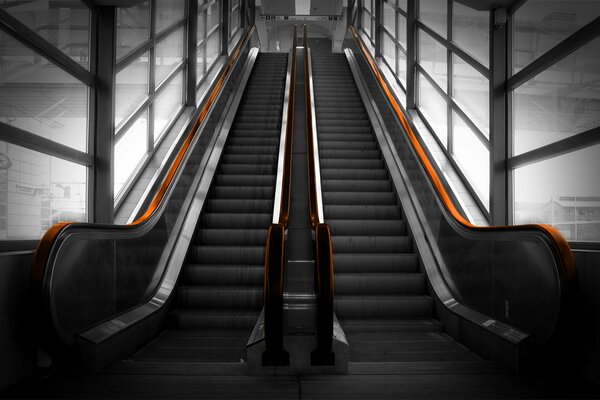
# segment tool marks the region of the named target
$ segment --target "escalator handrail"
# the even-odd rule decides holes
[[[285,139],[283,159],[283,172],[281,178],[281,187],[282,185],[279,217],[279,223],[282,223],[286,229],[290,215],[291,197],[291,183],[292,153],[294,122],[295,89],[296,73],[296,57],[297,35],[297,27],[294,25],[291,50],[291,65],[290,72],[291,76],[289,92],[288,103]]]
[[[55,224],[48,229],[40,240],[36,249],[32,266],[32,281],[35,287],[35,296],[41,296],[43,292],[44,280],[47,268],[56,252],[56,248],[60,243],[59,239],[71,231],[79,228],[101,230],[106,229],[126,231],[130,231],[137,227],[141,227],[155,220],[167,193],[172,186],[179,170],[199,129],[219,95],[221,88],[234,66],[242,50],[247,44],[256,29],[254,24],[246,32],[238,44],[229,61],[220,73],[219,77],[207,101],[201,110],[195,123],[181,146],[148,207],[142,215],[130,224],[124,225],[117,225],[80,222],[60,222]]]
[[[379,69],[354,26],[349,26],[348,29],[368,63],[378,83],[405,132],[411,145],[444,207],[449,215],[461,227],[474,233],[487,232],[500,232],[509,233],[513,232],[536,231],[542,234],[548,241],[556,263],[561,281],[560,289],[563,296],[562,302],[570,295],[576,284],[576,273],[574,256],[567,241],[557,229],[548,224],[530,224],[507,226],[478,226],[465,219],[457,209],[446,190],[442,182],[428,158],[419,141],[391,90],[385,81]]]

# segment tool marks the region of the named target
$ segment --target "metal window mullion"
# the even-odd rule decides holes
[[[375,9],[374,16],[374,27],[375,31],[374,40],[375,40],[374,47],[374,53],[375,57],[381,57],[381,47],[382,37],[381,39],[383,20],[382,10],[383,4],[383,0],[374,0]]]
[[[151,154],[154,150],[154,116],[155,112],[154,107],[154,96],[156,87],[156,62],[155,58],[156,56],[155,52],[157,41],[156,26],[157,22],[156,3],[157,0],[151,0],[151,20],[150,33],[153,44],[149,51],[150,57],[148,91],[148,100],[150,103],[148,106],[148,116],[147,135],[146,154]]]
[[[490,184],[490,222],[494,225],[507,225],[509,221],[509,193],[508,188],[509,182],[508,173],[506,167],[509,153],[507,145],[509,133],[507,129],[507,95],[506,91],[507,73],[507,59],[508,41],[506,21],[498,20],[505,14],[503,9],[495,9],[490,14],[490,65],[494,66],[491,72],[489,80],[490,96],[489,132]]]
[[[220,11],[221,22],[221,55],[228,55],[229,43],[229,0],[222,0],[220,4],[221,13]]]
[[[416,66],[417,71],[421,73],[441,96],[445,99],[446,102],[449,102],[451,100],[448,94],[449,93],[446,93],[444,89],[439,86],[439,85],[419,63],[417,63]]]
[[[20,42],[38,54],[47,59],[55,65],[88,86],[93,84],[94,78],[91,72],[86,69],[67,55],[23,24],[4,10],[0,9],[0,29],[7,33],[16,40]]]
[[[2,133],[2,141],[45,154],[90,167],[94,166],[94,157],[90,154],[35,134],[17,127],[0,122],[0,130]]]
[[[87,132],[87,153],[92,157],[92,164],[87,169],[86,206],[86,221],[91,222],[94,218],[94,211],[96,207],[96,182],[95,171],[96,167],[95,160],[96,149],[95,142],[97,131],[96,132],[97,110],[96,108],[97,104],[98,86],[96,83],[88,89],[88,109]],[[94,76],[98,76],[97,54],[98,46],[98,8],[91,8],[90,13],[90,27],[88,39],[90,44],[89,53],[89,61],[90,73]],[[116,25],[115,27],[115,54],[116,52]],[[116,24],[116,15],[115,17],[115,26]]]
[[[185,60],[187,64],[187,73],[185,89],[183,91],[183,104],[190,106],[195,106],[196,100],[197,63],[197,41],[198,21],[197,0],[188,0],[188,21],[185,38],[187,38],[187,52]]]
[[[539,74],[565,58],[573,52],[600,36],[600,16],[587,24],[568,37],[539,57],[508,79],[507,85],[509,90],[514,90]]]
[[[406,92],[406,107],[408,110],[415,109],[417,101],[418,91],[416,87],[416,69],[418,53],[416,25],[416,17],[418,10],[417,0],[408,0],[407,5],[407,46],[406,57],[407,61]]]
[[[490,74],[490,70],[481,63],[474,58],[452,42],[443,37],[421,22],[417,20],[417,26],[441,44],[452,51],[454,53],[458,55],[468,64],[475,69],[485,77],[489,80]]]
[[[152,96],[152,102],[158,96],[160,95],[174,78],[175,76],[185,68],[186,64],[185,60],[181,60],[169,73],[159,84],[156,88]]]
[[[506,111],[505,145],[507,160],[507,164],[504,168],[506,175],[506,199],[507,224],[514,224],[514,197],[513,174],[508,165],[508,162],[513,154],[513,101],[512,92],[507,86],[503,89],[506,97]],[[506,56],[506,77],[507,81],[511,77],[513,69],[513,29],[514,25],[513,16],[513,11],[512,7],[507,15],[507,22],[506,27],[507,31]],[[491,19],[491,26],[493,26],[493,19]],[[490,49],[494,48],[490,44]],[[493,123],[492,127],[496,126]],[[492,39],[490,34],[490,41]]]
[[[93,209],[93,222],[114,223],[114,145],[116,141],[114,135],[115,126],[114,119],[115,98],[114,93],[116,77],[116,7],[108,6],[97,8],[97,36],[95,60],[95,74],[97,85],[94,116],[95,120],[94,150],[93,154],[95,162],[94,166]]]
[[[186,25],[187,19],[188,18],[184,17],[183,18],[179,20],[175,23],[168,27],[164,29],[159,33],[155,35],[155,43],[161,42],[161,41],[181,27]]]
[[[518,155],[509,158],[507,162],[507,169],[511,170],[559,156],[596,145],[600,143],[600,127],[596,127],[589,130],[561,140],[548,144]]]
[[[449,154],[454,155],[453,125],[452,123],[453,119],[451,101],[452,103],[453,89],[453,61],[452,52],[449,47],[446,47],[447,57],[447,86],[448,100],[446,105],[447,119],[447,147]],[[451,43],[452,39],[452,0],[447,0],[447,34],[448,42]]]
[[[119,73],[137,59],[153,47],[154,42],[152,37],[141,44],[135,49],[119,60],[116,65],[115,73]]]
[[[466,125],[473,131],[476,136],[482,143],[486,148],[489,152],[491,150],[490,141],[485,135],[454,100],[451,97],[449,103],[450,112],[455,111]]]
[[[123,135],[127,132],[140,116],[143,114],[153,101],[153,97],[147,95],[144,100],[127,118],[122,121],[116,129],[114,134],[115,138],[115,143],[119,141]]]

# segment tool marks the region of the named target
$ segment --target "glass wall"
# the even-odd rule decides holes
[[[436,137],[476,198],[488,214],[490,209],[490,144],[489,140],[490,124],[490,74],[489,65],[490,11],[476,11],[452,0],[419,0],[417,6],[417,62],[416,103],[417,109]],[[403,15],[396,9],[397,15]]]
[[[381,44],[381,52],[385,63],[397,78],[402,89],[406,92],[407,50],[407,16],[406,1],[402,2],[398,2],[394,0],[384,0],[382,13],[383,17]]]
[[[513,75],[509,82],[512,107],[510,111],[512,142],[509,164],[512,168],[512,216],[514,223],[548,223],[560,230],[568,241],[600,241],[600,181],[597,176],[600,166],[600,147],[597,139],[600,135],[600,38],[587,35],[583,38],[577,38],[577,33],[600,15],[600,8],[595,1],[578,1],[560,2],[545,0],[529,0],[517,9],[512,17],[512,64],[510,69]],[[575,46],[574,52],[562,50],[566,46]]]
[[[197,84],[199,85],[220,55],[221,45],[221,10],[222,2],[215,0],[210,1],[202,0],[198,0],[198,19],[197,42]]]
[[[132,8],[117,8],[117,53],[119,57],[117,63],[115,81],[115,105],[114,118],[115,130],[114,153],[114,198],[119,199],[134,179],[140,167],[153,151],[182,110],[184,105],[184,98],[186,59],[185,55],[187,22],[186,17],[185,1],[149,0]]]
[[[91,11],[84,2],[76,0],[62,3],[44,1],[26,2],[5,2],[2,7],[9,17],[27,27],[26,31],[10,30],[12,21],[7,18],[0,31],[0,240],[38,240],[52,224],[61,221],[87,221],[88,173],[93,159],[89,153],[88,133],[90,129],[89,100],[91,94],[90,53]],[[51,60],[63,59],[60,65]],[[44,43],[43,50],[35,44]]]
[[[378,0],[362,0],[361,14],[360,19],[360,30],[367,42],[369,50],[372,51],[375,47],[375,2]]]

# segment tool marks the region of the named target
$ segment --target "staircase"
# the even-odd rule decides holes
[[[312,59],[325,222],[331,225],[334,256],[335,280],[335,311],[350,343],[350,362],[379,362],[480,360],[477,356],[469,352],[442,332],[442,324],[433,318],[433,300],[428,294],[425,275],[420,271],[418,259],[391,179],[347,61],[344,54],[315,54]]]
[[[163,333],[157,340],[133,358],[137,360],[161,360],[237,362],[245,357],[245,346],[263,305],[263,287],[264,247],[268,228],[272,218],[282,112],[288,54],[259,53],[235,118],[198,225],[179,279],[174,310],[171,315],[171,328]]]

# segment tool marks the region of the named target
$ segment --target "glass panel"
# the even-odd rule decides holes
[[[561,231],[567,240],[590,241],[600,241],[600,186],[598,182],[598,171],[600,171],[600,144],[591,147],[579,150],[523,167],[514,170],[514,220],[516,224],[533,223],[546,223],[554,226]]]
[[[419,30],[419,63],[445,92],[447,92],[447,49],[440,43],[432,37],[422,30]]]
[[[514,72],[518,71],[540,56],[583,26],[600,16],[600,7],[597,0],[574,0],[566,1],[544,0],[529,0],[517,10],[514,16],[514,41],[513,48]]]
[[[10,14],[36,33],[84,67],[89,69],[90,27],[90,9],[80,0],[65,1],[1,1],[1,8]]]
[[[362,17],[362,29],[370,39],[371,36],[371,18],[369,13],[363,12]]]
[[[182,105],[183,101],[183,72],[179,72],[168,84],[163,90],[157,98],[154,105],[154,137],[155,145],[165,133],[165,129],[171,120],[176,116]]]
[[[394,36],[396,33],[396,9],[387,3],[384,3],[383,14],[383,24],[386,29]]]
[[[206,34],[205,29],[206,31],[206,18],[207,18],[206,14],[207,14],[206,10],[201,12],[198,15],[198,22],[197,39],[197,43],[201,43],[204,39]]]
[[[86,221],[87,177],[87,167],[12,144],[0,140],[0,222],[0,239],[29,239],[38,240],[50,226],[60,221]]]
[[[371,11],[372,7],[371,6],[371,0],[363,0],[363,5],[364,9],[368,10],[366,11]]]
[[[236,8],[233,12],[232,10],[231,18],[230,29],[230,37],[233,36],[240,27],[240,8]]]
[[[489,137],[489,118],[490,110],[489,105],[490,101],[489,92],[489,80],[482,75],[458,56],[453,53],[453,96],[461,108],[484,134]]]
[[[205,49],[206,45],[203,44],[197,48],[197,83],[199,83],[202,79],[205,73]]]
[[[217,60],[220,53],[220,30],[218,30],[208,39],[208,43],[206,49],[206,69],[208,70],[213,64]]]
[[[382,54],[384,58],[394,73],[396,73],[396,46],[393,40],[389,36],[386,32],[383,32],[382,37],[383,37],[382,46]]]
[[[453,12],[452,39],[460,48],[468,53],[487,67],[489,66],[490,15],[488,11],[478,11],[460,4],[455,1],[453,7]]]
[[[122,8],[117,8],[117,37],[116,54],[118,59],[127,54],[149,38],[150,32],[150,1],[132,7]]]
[[[19,128],[84,152],[87,148],[88,104],[88,87],[43,57],[37,54],[0,30],[0,122]]]
[[[148,124],[148,112],[146,109],[132,126],[123,135],[115,145],[114,154],[114,197],[116,198],[135,169],[147,152]]]
[[[398,50],[398,76],[401,82],[404,86],[406,89],[407,82],[406,84],[407,68],[407,59],[405,54],[399,49]]]
[[[208,32],[216,26],[220,24],[220,15],[219,2],[214,2],[207,10],[207,32]]]
[[[535,77],[515,90],[513,96],[514,134],[514,154],[519,154],[600,126],[600,92],[597,87],[600,80],[600,37],[589,43]]]
[[[184,17],[185,5],[185,0],[156,0],[156,33],[158,33],[172,25],[179,20]]]
[[[117,126],[135,110],[144,100],[148,93],[149,53],[147,52],[135,60],[116,75],[115,86],[115,126]]]
[[[407,11],[407,0],[397,0],[397,4],[402,10]]]
[[[447,148],[447,104],[445,100],[422,74],[418,73],[418,86],[419,90],[418,95],[418,107],[425,117],[425,118],[434,131],[434,133],[439,139],[444,147]]]
[[[156,67],[155,72],[155,81],[157,86],[162,82],[173,69],[174,65],[182,61],[184,53],[183,44],[184,46],[184,30],[182,26],[166,38],[156,45],[155,54],[155,63]]]
[[[407,47],[407,22],[406,17],[400,14],[398,14],[398,28],[397,37],[399,42],[405,50]]]
[[[419,20],[438,34],[445,38],[447,37],[447,0],[419,0]]]
[[[485,207],[489,210],[490,172],[490,165],[489,152],[479,138],[454,111],[452,114],[453,121],[453,157],[480,199],[483,203]]]

